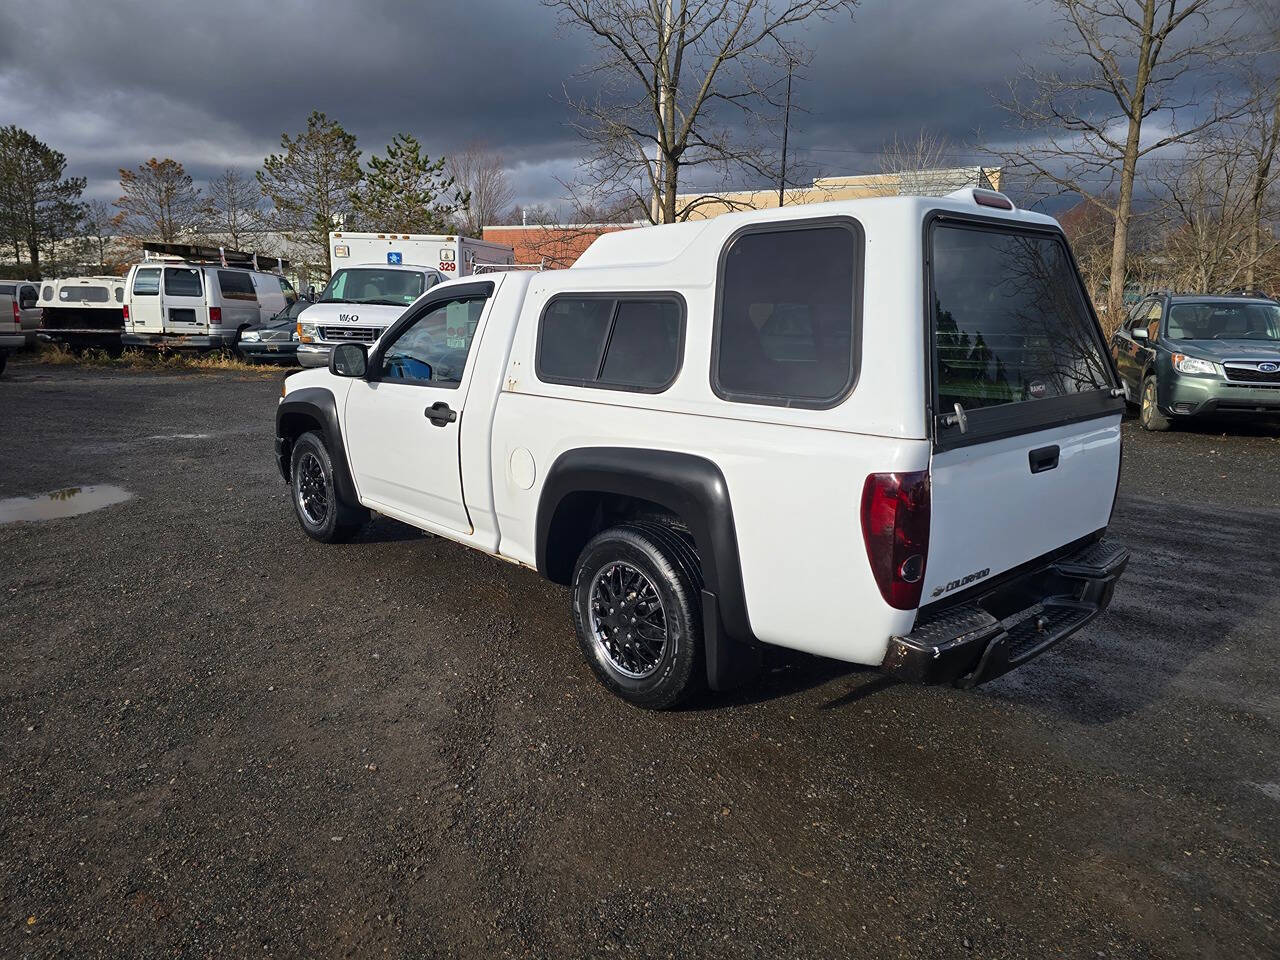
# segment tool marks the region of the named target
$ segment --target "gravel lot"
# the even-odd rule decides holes
[[[1280,431],[1129,434],[1114,532],[1135,554],[1109,615],[1035,662],[975,692],[885,684],[874,671],[804,657],[780,657],[764,680],[739,695],[668,715],[638,712],[603,692],[580,657],[569,626],[567,592],[528,573],[382,519],[349,547],[320,547],[299,532],[270,453],[279,374],[131,374],[15,363],[0,382],[0,498],[89,484],[120,484],[133,499],[68,520],[0,525],[0,765],[0,957],[302,956],[517,957],[1276,957],[1280,947]]]

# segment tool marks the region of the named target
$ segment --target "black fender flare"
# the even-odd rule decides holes
[[[536,556],[539,573],[550,576],[551,531],[559,509],[568,496],[579,493],[617,494],[652,502],[672,512],[689,527],[701,560],[704,583],[702,602],[708,678],[713,689],[727,689],[758,670],[758,650],[749,649],[757,644],[749,622],[742,579],[740,556],[728,487],[720,467],[704,457],[673,451],[618,447],[593,447],[569,450],[559,456],[549,470],[541,492],[536,521]]]
[[[338,497],[354,507],[360,503],[350,472],[337,411],[336,399],[331,391],[322,387],[305,387],[288,393],[279,403],[276,413],[276,456],[278,466],[286,482],[290,482],[290,462],[293,437],[297,431],[289,429],[289,419],[301,417],[318,424],[333,463],[335,487]]]

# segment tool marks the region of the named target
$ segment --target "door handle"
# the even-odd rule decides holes
[[[424,411],[425,415],[435,426],[442,427],[457,420],[457,413],[446,402],[440,401],[433,404]]]
[[[1034,474],[1051,470],[1057,467],[1059,463],[1060,449],[1057,444],[1028,451],[1030,470]]]

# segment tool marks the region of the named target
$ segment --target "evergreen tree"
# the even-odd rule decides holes
[[[282,153],[269,155],[257,175],[258,184],[272,207],[263,217],[271,228],[287,235],[302,250],[304,265],[323,266],[327,276],[332,270],[329,254],[328,233],[332,230],[358,228],[352,216],[352,194],[358,191],[362,176],[356,137],[317,110],[307,118],[306,130],[294,137],[286,133],[281,136]]]
[[[13,245],[16,258],[20,263],[24,247],[33,272],[39,274],[41,249],[72,235],[83,214],[81,197],[86,181],[82,178],[65,178],[66,157],[23,129],[11,125],[0,129],[0,226],[7,241]]]
[[[433,161],[424,153],[418,140],[410,134],[399,134],[388,145],[385,157],[370,157],[370,166],[362,186],[353,195],[352,200],[363,221],[379,231],[407,233],[450,233],[455,215],[466,207],[470,197],[457,186],[455,179],[446,172],[446,160],[442,157]]]

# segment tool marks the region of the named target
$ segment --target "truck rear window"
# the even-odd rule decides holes
[[[946,413],[957,403],[967,409],[1073,395],[1110,388],[1110,374],[1097,331],[1063,241],[1052,235],[1006,232],[962,225],[938,224],[932,231],[933,328],[936,360],[936,388],[939,412]]]
[[[62,287],[59,293],[60,301],[75,302],[104,303],[109,301],[109,292],[107,288],[102,286],[77,285],[72,287]]]

